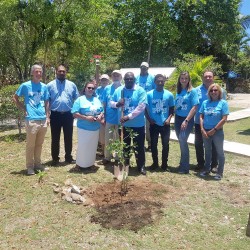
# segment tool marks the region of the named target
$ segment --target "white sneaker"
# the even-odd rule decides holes
[[[218,174],[214,176],[214,179],[217,180],[221,180],[222,176]]]
[[[201,171],[203,172],[199,172],[201,173],[199,174],[201,177],[205,177],[209,175],[209,173],[205,171]]]
[[[27,171],[27,175],[35,175],[35,173],[34,169],[30,168],[28,168]]]

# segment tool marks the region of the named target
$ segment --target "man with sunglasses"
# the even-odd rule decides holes
[[[137,84],[143,88],[147,93],[153,89],[155,89],[154,76],[148,73],[149,65],[147,62],[142,62],[140,66],[140,73],[136,78],[136,84]],[[146,139],[148,143],[148,147],[147,150],[150,151],[151,151],[151,141],[149,127],[149,122],[150,121],[146,120]]]
[[[146,92],[143,88],[135,84],[135,75],[131,72],[127,72],[124,77],[125,87],[123,86],[119,87],[115,92],[111,104],[113,108],[118,108],[118,115],[120,123],[123,124],[123,128],[124,142],[126,143],[127,147],[124,148],[125,160],[125,164],[129,166],[129,156],[131,141],[131,137],[129,136],[129,132],[127,128],[131,129],[137,135],[133,138],[133,142],[135,146],[134,150],[135,154],[138,171],[143,175],[146,175],[145,162],[145,150],[144,146],[145,134],[145,124],[144,113],[147,101]],[[123,107],[123,115],[122,117],[121,107]]]
[[[201,106],[204,101],[208,99],[208,97],[207,92],[210,85],[214,83],[214,75],[212,71],[206,70],[203,74],[202,79],[203,81],[201,85],[196,88],[197,94],[198,92],[199,103],[197,109],[197,111],[195,117],[195,148],[196,152],[197,166],[196,170],[201,172],[204,168],[205,161],[204,156],[203,137],[202,136],[200,124],[200,115],[199,111]],[[216,173],[218,164],[216,150],[214,144],[212,144],[212,155],[211,168],[212,172]],[[223,89],[223,99],[226,99],[226,93]]]
[[[51,134],[51,146],[52,164],[56,166],[59,162],[60,144],[60,140],[61,128],[63,128],[64,137],[65,157],[65,162],[70,163],[70,164],[75,162],[72,156],[72,148],[73,126],[73,121],[74,119],[71,111],[74,101],[78,98],[79,94],[78,90],[75,84],[67,79],[66,78],[67,71],[65,65],[58,65],[56,72],[56,79],[48,83],[48,88],[50,96],[50,108],[51,112],[50,116]]]

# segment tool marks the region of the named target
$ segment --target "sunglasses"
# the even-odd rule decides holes
[[[219,90],[215,89],[211,89],[210,92],[217,92]]]
[[[92,87],[87,87],[88,90],[94,90],[96,88]]]

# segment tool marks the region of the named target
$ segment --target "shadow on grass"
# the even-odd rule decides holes
[[[81,174],[87,174],[96,173],[98,170],[100,168],[94,165],[90,167],[86,168],[82,168],[76,165],[77,166],[75,166],[69,170],[70,173]]]
[[[18,132],[18,128],[17,125],[0,125],[0,132],[8,131],[16,129]]]
[[[23,133],[19,134],[15,134],[5,135],[0,137],[0,141],[7,142],[13,142],[15,141],[20,142],[25,141],[26,137],[26,133]]]
[[[19,171],[14,171],[10,172],[10,174],[15,175],[23,175],[27,176],[27,171],[28,170],[24,169]]]
[[[237,130],[236,133],[242,135],[249,135],[250,137],[250,129],[245,129],[247,130]]]

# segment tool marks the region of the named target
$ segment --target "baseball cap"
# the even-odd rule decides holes
[[[115,70],[110,74],[113,75],[115,73],[122,75],[120,70]]]
[[[102,74],[100,78],[101,79],[105,79],[110,80],[109,76],[106,74]]]
[[[149,68],[149,64],[146,62],[142,62],[140,66],[141,68],[143,66]]]

